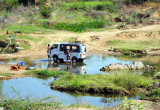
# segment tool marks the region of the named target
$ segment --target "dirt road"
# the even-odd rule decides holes
[[[46,49],[47,47],[47,43],[54,44],[52,43],[60,42],[64,42],[72,38],[73,39],[75,39],[79,41],[83,41],[86,45],[87,49],[87,53],[98,53],[113,54],[112,52],[108,52],[108,50],[112,47],[107,47],[106,44],[109,40],[121,40],[121,39],[129,41],[135,41],[147,39],[152,39],[156,38],[160,39],[160,25],[152,25],[137,29],[121,30],[116,29],[112,30],[108,30],[100,32],[93,32],[75,33],[63,31],[55,31],[55,33],[53,34],[38,35],[34,34],[30,34],[29,36],[37,37],[40,36],[44,36],[44,38],[39,42],[30,42],[31,48],[27,50],[22,50],[17,53],[11,54],[1,54],[0,57],[2,59],[12,58],[16,58],[30,56],[35,56],[33,57],[40,56],[47,56]],[[45,43],[46,45],[44,45],[44,41]]]

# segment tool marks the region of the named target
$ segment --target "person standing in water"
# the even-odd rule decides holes
[[[71,55],[70,51],[71,52],[70,50],[66,50],[67,58],[67,63],[69,58],[71,62],[72,64]]]
[[[48,53],[50,48],[50,44],[48,44],[47,51],[47,55]],[[48,61],[50,59],[51,61],[51,58],[49,54],[48,56]]]

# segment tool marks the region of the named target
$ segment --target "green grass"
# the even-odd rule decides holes
[[[17,35],[17,39],[24,40],[26,40],[36,42],[43,41],[41,40],[45,37],[44,36],[34,37],[36,36],[32,37],[34,36],[22,35]]]
[[[6,76],[15,75],[13,73],[0,73],[0,76]]]
[[[154,40],[144,41],[146,40],[142,41],[130,41],[116,40],[111,40],[106,43],[106,46],[110,46],[118,49],[127,50],[144,50],[148,48],[155,47],[157,47],[159,44],[160,40],[158,39],[152,39]]]
[[[5,29],[4,27],[5,32],[7,29],[9,32],[10,33],[14,35],[14,34],[17,30],[18,33],[33,34],[42,34],[49,33],[53,33],[53,30],[47,29],[42,26],[37,26],[33,24],[34,25],[28,25],[30,24],[26,25],[14,24],[10,25],[8,25]]]
[[[144,87],[146,88],[150,86],[153,82],[150,78],[147,78],[143,76],[132,74],[127,71],[124,71],[123,73],[108,75],[101,74],[93,75],[68,75],[68,74],[61,77],[60,78],[60,79],[52,83],[53,86],[59,86],[64,87],[64,88],[69,90],[71,89],[81,91],[86,91],[90,89],[90,88],[94,88],[95,90],[100,89],[106,88],[116,90],[129,91],[139,87]]]
[[[66,74],[68,72],[62,71],[58,71],[44,70],[28,70],[30,71],[26,73],[30,75],[36,75],[46,77],[51,77],[52,76],[57,78],[60,74],[61,75]]]
[[[160,88],[156,88],[158,89],[153,89],[146,94],[145,99],[152,100],[160,100]]]
[[[92,20],[94,21],[84,22],[70,24],[66,23],[58,23],[53,25],[53,29],[60,30],[64,30],[76,32],[82,32],[86,30],[87,29],[94,29],[103,28],[105,26],[105,22],[102,20]]]
[[[9,38],[8,36],[10,35],[0,35],[0,39],[4,39]]]
[[[63,4],[59,5],[65,9],[72,10],[83,10],[88,11],[92,9],[99,10],[100,11],[105,10],[112,13],[112,12],[116,12],[117,11],[116,8],[115,4],[111,1],[102,1],[100,2],[96,1],[98,2],[94,1],[89,1],[87,2],[73,2],[61,3]]]

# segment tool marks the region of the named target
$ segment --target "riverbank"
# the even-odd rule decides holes
[[[51,88],[54,89],[62,91],[75,91],[91,93],[96,93],[113,94],[117,94],[126,95],[130,94],[134,92],[138,93],[138,88],[141,88],[146,89],[150,86],[152,86],[154,82],[151,78],[147,78],[143,76],[129,73],[124,71],[123,73],[114,74],[108,75],[103,74],[91,75],[73,75],[69,74],[62,76],[61,76],[59,80],[55,81],[51,84]]]

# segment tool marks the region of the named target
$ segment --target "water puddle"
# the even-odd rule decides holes
[[[59,102],[64,102],[61,104],[66,105],[77,104],[84,103],[92,105],[101,107],[114,106],[122,102],[122,97],[105,96],[96,96],[96,93],[94,96],[86,95],[78,95],[75,93],[70,93],[60,92],[55,90],[51,90],[50,87],[50,83],[54,81],[54,78],[42,79],[31,77],[28,77],[24,78],[12,79],[8,80],[0,81],[0,96],[5,96],[9,98],[12,98],[17,97],[17,91],[20,96],[24,97],[23,98],[27,97],[36,98],[42,98],[50,96],[52,96]],[[132,96],[128,98],[131,99],[139,99],[139,96]],[[106,103],[102,100],[106,99],[104,100],[110,100],[110,102],[108,103]],[[13,87],[14,89],[16,92],[14,92],[13,91]]]

